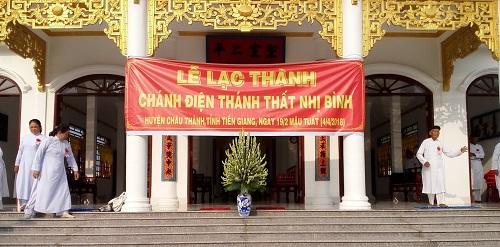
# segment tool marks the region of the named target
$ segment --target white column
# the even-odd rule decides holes
[[[177,165],[177,180],[176,185],[179,208],[180,211],[187,211],[187,203],[191,195],[188,191],[188,186],[189,176],[191,176],[191,171],[188,170],[189,157],[190,153],[189,152],[189,148],[188,144],[189,140],[188,136],[176,136],[176,153],[175,151],[176,156],[175,158]]]
[[[340,173],[340,157],[339,136],[329,136],[330,144],[330,151],[329,149],[330,155],[330,194],[333,198],[333,204],[340,204],[341,200],[340,193],[340,181],[341,179],[339,175]]]
[[[364,138],[364,133],[356,133],[344,137],[344,150],[343,154],[344,160],[344,194],[339,208],[343,210],[370,209],[371,206],[366,195],[365,179]],[[343,43],[343,58],[356,59],[362,60],[363,49],[362,42],[362,1],[360,0],[354,5],[351,0],[342,0],[343,24]]]
[[[392,96],[390,100],[390,116],[391,138],[391,147],[392,153],[391,151],[392,161],[392,172],[399,173],[403,173],[402,154],[402,148],[401,125],[401,96]]]
[[[147,137],[143,136],[127,136],[126,157],[126,186],[127,198],[122,210],[125,212],[142,212],[151,211],[152,209],[147,196],[147,158],[148,144]]]
[[[87,96],[87,106],[86,123],[86,127],[85,140],[86,138],[85,146],[86,150],[85,151],[85,175],[90,178],[94,178],[94,173],[96,161],[96,143],[97,121],[97,109],[96,96]]]
[[[126,186],[127,198],[122,210],[125,212],[143,212],[153,210],[147,196],[147,181],[148,151],[148,142],[146,136],[126,136]],[[128,0],[128,21],[127,26],[128,30],[127,37],[127,52],[129,57],[145,57],[147,54],[147,0],[140,0],[136,4],[134,0]]]
[[[330,194],[330,181],[316,181],[316,170],[317,166],[316,161],[316,136],[304,136],[304,149],[305,171],[305,198],[304,200],[306,205],[333,205],[334,199]]]
[[[151,203],[153,207],[153,211],[177,211],[179,208],[179,202],[177,192],[177,181],[163,181],[162,179],[158,179],[152,178],[152,184]],[[159,135],[154,135],[152,143],[153,148],[152,157],[152,163],[153,161],[152,171],[153,177],[162,177],[163,169],[163,136]],[[175,163],[174,171],[177,175],[178,166]],[[175,157],[177,158],[178,153],[174,153]],[[178,149],[176,146],[175,148],[176,152]],[[177,142],[173,145],[177,146]]]
[[[344,210],[367,209],[371,209],[371,206],[366,195],[365,171],[364,148],[364,136],[362,132],[357,134],[352,134],[344,137],[344,149],[343,153],[344,161],[344,195],[342,198],[339,209]]]

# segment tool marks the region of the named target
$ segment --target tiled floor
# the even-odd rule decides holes
[[[273,203],[259,202],[253,204],[252,207],[274,208],[273,207],[290,210],[339,210],[339,204],[327,205],[311,205],[291,203]],[[428,202],[424,201],[421,203],[400,201],[396,203],[383,200],[371,203],[371,209],[376,210],[401,209],[417,209],[418,206],[426,206]],[[236,203],[232,204],[231,203],[219,204],[192,204],[185,207],[180,206],[179,211],[196,211],[202,209],[221,209],[225,208],[236,209]],[[484,202],[482,203],[473,203],[472,206],[478,206],[481,208],[491,208],[500,209],[500,202]],[[90,208],[97,209],[104,204],[96,204],[86,205],[80,204],[78,205],[73,205],[73,209],[85,209]],[[4,204],[3,212],[16,212],[17,209],[16,205],[10,204]]]

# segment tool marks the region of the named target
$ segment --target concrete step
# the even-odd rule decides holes
[[[179,221],[173,222],[167,219],[161,220],[118,220],[118,219],[99,221],[97,226],[95,220],[69,219],[41,219],[37,220],[33,219],[28,221],[24,220],[6,220],[0,222],[0,231],[29,231],[33,229],[52,231],[56,230],[69,231],[74,230],[83,231],[104,231],[108,229],[134,230],[139,227],[144,228],[171,231],[208,231],[243,228],[248,231],[257,230],[266,230],[270,231],[283,229],[292,230],[298,229],[319,230],[335,230],[340,229],[357,230],[358,228],[369,229],[375,228],[378,229],[382,228],[386,229],[406,227],[410,227],[416,229],[425,229],[437,227],[444,228],[468,228],[500,227],[500,223],[498,218],[491,221],[464,218],[455,220],[449,219],[434,222],[426,221],[413,222],[394,219],[387,220],[371,221],[368,219],[358,220],[323,222],[306,222],[306,220],[298,222],[274,222],[264,219],[260,219],[260,221],[246,222],[235,220],[232,223],[220,218],[218,222],[214,219],[207,221],[203,220],[180,222]]]
[[[388,217],[392,216],[396,217],[435,216],[453,216],[458,217],[474,215],[479,216],[493,216],[499,214],[499,209],[473,209],[469,210],[463,209],[454,209],[404,210],[358,210],[354,211],[336,210],[253,210],[251,216],[266,216],[277,217],[286,216],[290,217],[295,216],[299,217],[312,216],[318,217],[322,216],[333,217],[371,217],[375,218]],[[108,218],[131,218],[138,217],[142,218],[175,217],[239,217],[237,210],[227,210],[225,211],[202,211],[160,212],[139,212],[135,213],[123,212],[74,212],[71,214],[85,215],[86,218],[99,218],[103,217]],[[14,212],[0,212],[0,220],[7,218],[17,218],[20,213]]]
[[[216,236],[210,236],[205,239],[201,239],[197,237],[189,238],[178,240],[171,239],[167,236],[163,238],[136,239],[132,242],[126,238],[117,239],[113,238],[103,238],[95,239],[90,237],[82,241],[69,237],[49,240],[45,239],[21,240],[2,240],[0,246],[104,246],[206,246],[308,246],[410,246],[498,246],[499,239],[494,237],[487,237],[483,238],[471,235],[448,237],[439,237],[429,238],[409,236],[399,237],[383,236],[375,237],[360,235],[356,236],[337,236],[329,238],[322,238],[319,236],[310,237],[304,239],[303,236],[291,237],[284,239],[258,239],[253,236],[235,236],[232,240],[225,239],[221,239]]]
[[[0,213],[0,246],[64,245],[73,246],[100,246],[104,245],[123,246],[244,246],[401,246],[498,246],[500,239],[500,209],[489,209],[453,210],[377,210],[355,211],[274,210],[260,211],[249,217],[239,217],[235,211],[208,211],[125,213],[79,212],[72,213],[78,218],[72,219],[51,218],[46,216],[23,220],[21,213]]]

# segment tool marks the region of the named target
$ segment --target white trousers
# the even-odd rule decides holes
[[[445,193],[440,193],[436,194],[428,194],[429,202],[429,204],[434,205],[434,200],[436,197],[437,201],[437,205],[444,204],[445,204]]]
[[[25,205],[27,204],[28,200],[24,199],[18,199],[19,203],[20,206]]]
[[[472,193],[474,201],[479,201],[480,203],[481,199],[481,190],[479,189],[477,190],[472,190]]]

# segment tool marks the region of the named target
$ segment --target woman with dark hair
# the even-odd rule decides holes
[[[33,188],[32,194],[25,209],[25,214],[24,218],[29,219],[35,212],[46,213],[55,213],[57,217],[68,218],[75,218],[67,212],[71,207],[71,200],[66,173],[65,164],[65,159],[72,169],[76,181],[79,177],[78,167],[73,155],[69,142],[67,140],[69,136],[69,126],[65,124],[61,124],[50,133],[48,138],[43,141],[38,149],[33,162],[33,177],[36,179]]]
[[[17,175],[16,174],[15,191],[16,191],[14,197],[18,197],[18,203],[20,211],[23,211],[29,198],[31,194],[31,190],[34,182],[34,178],[32,176],[32,164],[37,150],[42,141],[47,137],[41,134],[42,129],[41,122],[37,119],[33,119],[29,121],[29,128],[31,133],[24,136],[21,141],[16,158],[15,162],[14,171]]]

